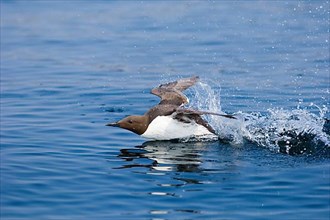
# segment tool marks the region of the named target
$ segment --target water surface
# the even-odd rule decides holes
[[[219,2],[161,2],[51,1],[1,1],[1,198],[1,219],[220,219],[329,219],[330,205],[329,82],[329,1]],[[160,83],[197,74],[203,81],[187,91],[191,107],[236,114],[239,119],[235,121],[214,117],[206,118],[216,128],[223,141],[207,142],[149,142],[127,131],[103,126],[109,122],[133,114],[142,114],[160,100],[149,93],[150,89]]]

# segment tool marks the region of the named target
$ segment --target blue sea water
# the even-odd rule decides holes
[[[330,219],[330,192],[329,57],[329,1],[155,1],[1,1],[1,158],[0,219]],[[198,74],[202,81],[186,92],[192,108],[235,114],[238,120],[206,116],[207,121],[218,131],[222,141],[186,142],[151,142],[127,131],[103,126],[127,115],[142,114],[160,100],[148,92],[157,84]]]

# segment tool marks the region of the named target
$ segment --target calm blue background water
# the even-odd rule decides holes
[[[330,118],[325,109],[329,106],[329,1],[213,2],[194,1],[172,2],[40,1],[1,1],[1,219],[180,219],[330,219],[330,182],[329,127],[325,125],[324,117]],[[141,114],[158,102],[158,98],[149,94],[150,88],[162,82],[198,74],[221,98],[221,110],[231,113],[240,112],[246,116],[260,115],[258,131],[253,132],[239,144],[216,142],[184,143],[148,142],[132,133],[103,125],[110,121],[115,121],[129,114]],[[322,142],[317,145],[310,136],[304,148],[316,147],[318,152],[289,155],[259,140],[271,136],[278,124],[303,130]],[[282,109],[273,117],[267,109]],[[188,94],[192,99],[198,90],[191,90]],[[297,108],[303,112],[294,113]],[[322,109],[321,113],[315,105]]]

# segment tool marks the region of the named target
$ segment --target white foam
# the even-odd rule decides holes
[[[263,115],[258,112],[252,113],[236,112],[235,115],[238,119],[236,120],[210,115],[205,116],[206,120],[215,128],[220,138],[228,141],[234,145],[242,145],[246,141],[250,141],[259,145],[275,151],[280,151],[280,148],[284,146],[288,152],[291,147],[296,147],[300,144],[314,145],[312,143],[320,143],[325,148],[330,148],[330,136],[324,131],[325,115],[328,110],[325,106],[321,107],[311,104],[313,108],[318,109],[318,113],[313,113],[306,109],[301,109],[298,105],[298,109],[289,110],[276,108],[268,109],[268,113]],[[202,110],[223,113],[221,110],[220,95],[220,91],[214,91],[207,83],[198,83],[191,94],[194,98],[191,99],[190,107]]]

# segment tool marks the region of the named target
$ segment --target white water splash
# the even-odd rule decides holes
[[[313,104],[311,105],[318,109],[319,113],[315,114],[305,109],[283,110],[285,109],[268,109],[269,114],[263,115],[260,113],[248,113],[240,112],[234,113],[238,120],[229,119],[212,115],[206,115],[205,118],[215,129],[221,139],[229,142],[234,145],[242,145],[246,140],[278,152],[297,154],[307,152],[314,152],[320,150],[319,148],[325,149],[328,153],[330,150],[330,136],[324,130],[324,126],[326,122],[325,115],[328,110],[325,105],[321,108]],[[201,110],[206,110],[214,112],[225,113],[221,111],[220,93],[213,90],[208,84],[200,82],[194,88],[192,101],[189,106]]]
[[[229,119],[224,117],[221,117],[213,115],[204,115],[203,117],[209,122],[216,131],[220,139],[227,141],[234,145],[239,145],[243,144],[244,139],[241,130],[243,130],[242,125],[242,121],[238,115],[238,120]],[[206,83],[200,82],[193,87],[194,90],[192,94],[194,97],[188,107],[190,107],[201,110],[205,110],[218,113],[227,114],[221,110],[220,91],[213,90],[211,86]]]
[[[284,151],[289,154],[295,146],[297,153],[302,153],[308,150],[307,148],[314,147],[320,142],[323,143],[323,147],[330,147],[330,140],[329,135],[324,132],[323,129],[325,122],[324,115],[327,110],[325,106],[323,109],[320,109],[319,116],[315,114],[303,109],[288,110],[280,109],[268,109],[269,114],[264,116],[257,113],[252,114],[242,113],[245,119],[243,132],[245,138],[261,146],[267,147],[276,151]],[[307,146],[309,145],[315,145],[313,146]]]

